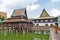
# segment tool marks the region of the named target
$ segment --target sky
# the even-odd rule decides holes
[[[54,17],[59,16],[60,16],[60,7],[59,3],[60,5],[60,0],[0,0],[0,12],[6,12],[7,14],[8,19],[16,8],[17,9],[26,8],[28,17],[31,18],[38,18],[40,15],[43,9],[45,9],[48,13],[49,15]]]

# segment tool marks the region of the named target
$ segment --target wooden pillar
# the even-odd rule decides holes
[[[27,27],[27,31],[28,33],[28,29]]]
[[[4,22],[2,28],[4,31]]]
[[[7,30],[9,33],[9,26],[7,26]]]
[[[26,32],[24,28],[23,29],[23,34],[25,34],[25,32]]]

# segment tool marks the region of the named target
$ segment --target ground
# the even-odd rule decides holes
[[[0,33],[0,40],[38,40],[36,39],[41,40],[49,40],[49,35],[44,34],[40,34],[28,33],[25,34],[19,33],[14,34],[16,33],[8,33],[5,35],[2,33]]]
[[[57,39],[60,40],[60,30],[56,35]]]

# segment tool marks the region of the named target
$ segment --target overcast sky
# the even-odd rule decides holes
[[[7,17],[10,17],[13,12],[13,10],[18,9],[25,8],[25,6],[27,10],[27,14],[29,18],[35,18],[39,17],[43,9],[45,8],[49,15],[52,16],[59,16],[60,14],[60,0],[0,0],[0,11],[5,12],[7,13]]]

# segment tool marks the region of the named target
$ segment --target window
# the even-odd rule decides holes
[[[37,19],[36,22],[39,22]]]
[[[43,20],[40,21],[43,22]]]
[[[49,20],[52,22],[54,20]]]
[[[45,26],[48,26],[48,24],[45,24]]]
[[[48,20],[45,20],[45,22],[48,22]]]
[[[36,24],[36,26],[39,26],[39,24]]]
[[[53,26],[53,24],[50,24],[50,26]]]

